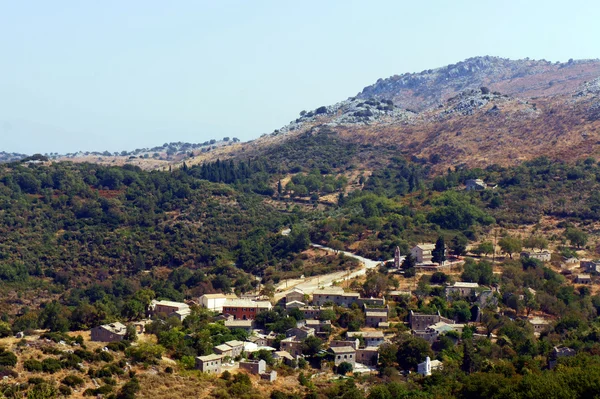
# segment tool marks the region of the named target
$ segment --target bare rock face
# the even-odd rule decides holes
[[[488,87],[492,91],[497,91],[508,95],[528,98],[543,95],[553,95],[569,93],[585,81],[600,76],[600,60],[569,61],[568,63],[553,63],[543,60],[512,60],[495,57],[486,56],[471,58],[461,62],[436,69],[410,74],[396,75],[386,79],[380,79],[373,85],[364,88],[356,97],[366,99],[371,98],[392,100],[394,104],[400,107],[419,111],[438,106],[448,99],[464,91],[476,90],[483,86]]]

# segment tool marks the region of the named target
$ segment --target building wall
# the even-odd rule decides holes
[[[91,329],[91,340],[97,342],[113,342],[122,341],[125,335],[116,334],[100,326]]]
[[[243,361],[238,364],[240,368],[248,371],[252,374],[261,374],[266,372],[266,363],[263,359],[258,361]]]
[[[367,326],[376,327],[378,327],[379,323],[382,322],[387,322],[389,318],[385,317],[373,316],[367,316],[365,320]]]
[[[221,372],[221,359],[219,359],[203,362],[198,359],[196,359],[196,368],[203,372],[210,373],[215,373],[220,374]]]
[[[223,305],[225,304],[226,300],[226,298],[201,298],[201,305],[206,308],[213,311],[221,313],[223,309]]]
[[[350,363],[354,368],[356,361],[356,353],[354,352],[349,352],[351,353],[339,354],[334,354],[334,362],[336,366],[344,362]]]
[[[302,355],[302,343],[299,341],[281,341],[280,346],[282,351],[286,351],[292,355],[294,357]]]
[[[304,302],[304,294],[297,292],[292,292],[286,295],[286,303],[291,303],[289,302],[295,301]]]
[[[223,306],[223,313],[231,314],[235,319],[248,320],[253,320],[259,312],[263,311],[263,309],[255,307],[247,307],[227,306]]]
[[[376,366],[378,363],[378,359],[379,355],[378,352],[373,350],[359,349],[356,353],[356,361],[362,364],[364,364],[370,366]]]

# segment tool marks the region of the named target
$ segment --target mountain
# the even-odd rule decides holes
[[[553,63],[546,61],[520,60],[515,61],[494,57],[478,57],[441,68],[378,80],[376,84],[364,88],[357,96],[332,105],[301,113],[300,117],[278,130],[251,142],[207,152],[187,164],[234,157],[246,158],[276,152],[286,143],[299,140],[307,134],[314,134],[325,128],[336,135],[336,139],[361,148],[349,164],[356,164],[368,170],[398,155],[432,161],[434,169],[440,171],[459,166],[483,167],[493,164],[508,166],[543,155],[556,159],[568,161],[600,155],[600,60],[570,61],[566,63]]]
[[[421,111],[440,104],[464,91],[486,87],[493,91],[521,98],[544,97],[568,93],[574,90],[585,80],[592,80],[600,75],[600,60],[590,60],[570,61],[566,63],[553,63],[543,60],[512,60],[496,57],[485,56],[473,58],[437,69],[424,71],[419,73],[396,75],[386,79],[380,79],[373,85],[366,87],[358,94],[356,98],[367,99],[392,100],[397,106]]]

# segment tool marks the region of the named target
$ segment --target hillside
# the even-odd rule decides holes
[[[486,56],[470,58],[464,61],[436,69],[423,71],[419,73],[396,75],[386,79],[380,79],[373,85],[364,88],[356,97],[362,99],[370,98],[392,100],[396,106],[421,111],[438,105],[466,90],[477,89],[484,86],[507,95],[523,98],[546,97],[570,93],[585,81],[600,77],[600,60],[590,60],[570,61],[566,63],[553,63],[543,60],[512,60],[495,57]]]
[[[324,127],[337,135],[337,140],[361,148],[350,162],[370,170],[372,165],[363,161],[377,152],[379,165],[394,156],[401,155],[429,160],[437,171],[459,166],[484,167],[493,164],[508,166],[543,155],[556,159],[573,161],[600,154],[597,144],[600,140],[597,132],[600,125],[600,61],[573,61],[562,64],[526,60],[514,61],[489,57],[480,57],[435,70],[389,78],[366,88],[358,96],[336,104],[301,113],[299,118],[271,134],[250,142],[208,152],[186,162],[190,164],[232,157],[246,158],[276,152],[286,143],[298,140],[306,134],[316,132]]]

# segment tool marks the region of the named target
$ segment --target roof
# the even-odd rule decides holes
[[[220,344],[222,345],[215,346],[214,349],[225,352],[226,351],[230,351],[232,349],[231,346],[230,346],[226,344]]]
[[[538,317],[534,317],[528,320],[532,324],[549,324],[549,321],[545,319]]]
[[[228,297],[224,294],[220,293],[217,293],[213,294],[205,294],[200,297],[201,298],[213,299],[218,298],[226,298]]]
[[[331,324],[331,321],[327,320],[320,320],[312,319],[308,319],[304,321],[307,326],[319,326],[325,324]]]
[[[280,358],[284,358],[290,360],[294,360],[293,356],[288,352],[286,351],[276,351],[273,353],[274,357]]]
[[[360,297],[360,294],[356,292],[346,292],[340,287],[327,287],[329,288],[324,288],[317,290],[313,292],[313,298],[314,296],[315,295],[332,295],[347,296]]]
[[[292,289],[288,294],[295,293],[297,292],[298,293],[304,294],[304,291],[299,288],[296,287]]]
[[[195,358],[203,362],[209,361],[218,360],[222,359],[224,357],[222,355],[212,354],[209,355],[196,357],[198,358]]]
[[[259,308],[266,308],[270,309],[272,306],[270,302],[266,301],[256,301],[245,299],[227,299],[223,306],[226,307],[236,307]]]
[[[444,322],[439,322],[427,327],[430,329],[432,329],[438,332],[438,333],[442,333],[450,331],[454,331],[458,329],[464,328],[464,324],[451,324]]]
[[[159,305],[171,307],[184,308],[188,308],[190,307],[186,303],[170,301],[162,301],[164,300],[158,301],[154,300],[151,302],[151,306]]]
[[[295,300],[286,303],[286,307],[292,307],[292,305],[299,306],[297,307],[302,307],[306,305],[304,302],[296,301]]]
[[[478,288],[479,286],[479,284],[478,283],[466,282],[455,282],[453,286],[450,287],[457,288]]]
[[[106,324],[106,325],[99,326],[99,328],[102,328],[115,334],[119,334],[124,335],[126,332],[126,326],[123,324],[119,322],[115,322],[115,323]]]
[[[248,327],[248,328],[253,326],[254,322],[253,320],[225,320],[224,325],[227,327]]]
[[[588,274],[580,274],[576,277],[579,279],[591,279],[591,276]]]
[[[379,338],[383,339],[384,335],[382,331],[359,331],[357,332],[347,332],[347,336],[350,337],[357,337],[361,336],[364,338]]]
[[[412,295],[411,291],[407,291],[395,290],[389,292],[389,295],[395,296],[400,295],[405,295],[410,296]]]
[[[231,347],[235,347],[244,345],[244,342],[237,340],[233,340],[225,342],[225,344],[230,346]]]
[[[378,352],[379,348],[377,347],[371,346],[367,346],[367,347],[360,349],[359,350],[359,351],[364,352],[366,351],[371,352]]]
[[[427,243],[421,243],[423,244],[418,244],[414,247],[417,248],[418,248],[422,250],[431,250],[435,249],[435,244]]]
[[[348,346],[343,346],[339,347],[332,347],[328,349],[335,354],[340,353],[344,353],[353,352],[357,351],[352,347]]]
[[[388,312],[386,311],[371,311],[367,310],[366,313],[366,317],[386,317],[388,316]]]

